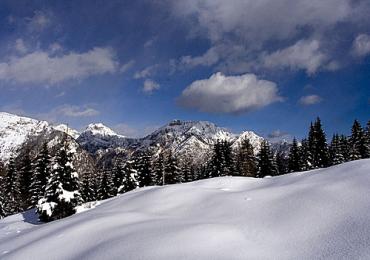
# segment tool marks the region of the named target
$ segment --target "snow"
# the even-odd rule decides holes
[[[44,131],[48,129],[49,124],[45,121],[40,121],[3,112],[0,112],[0,160],[6,162],[12,156],[16,156],[18,152],[19,147],[26,141],[28,136],[34,136],[38,135]]]
[[[370,198],[369,194],[370,180],[370,160],[361,160],[328,168],[262,179],[235,177],[224,177],[205,180],[184,184],[142,188],[102,202],[94,208],[61,220],[41,225],[25,220],[19,214],[0,220],[0,259],[7,259],[252,259],[370,259]]]
[[[85,130],[84,132],[89,132],[93,135],[110,136],[118,136],[123,137],[125,136],[121,136],[114,132],[113,130],[106,126],[101,123],[96,123],[94,124],[89,124]]]
[[[76,130],[72,129],[66,125],[64,124],[60,124],[52,127],[54,128],[54,129],[68,134],[69,135],[74,139],[77,139],[79,137],[80,133]]]

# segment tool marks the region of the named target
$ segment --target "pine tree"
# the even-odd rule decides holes
[[[370,119],[367,123],[367,124],[365,132],[365,142],[367,154],[366,152],[366,158],[370,158]]]
[[[313,168],[312,163],[313,161],[312,156],[309,145],[309,141],[305,139],[304,138],[301,142],[301,146],[299,148],[299,152],[300,162],[299,164],[302,171],[305,171]]]
[[[97,200],[96,195],[96,191],[94,186],[92,174],[90,173],[85,173],[83,177],[82,176],[81,187],[81,197],[84,202],[89,202]]]
[[[324,131],[323,131],[321,122],[320,118],[317,118],[314,124],[311,123],[308,140],[309,148],[310,152],[312,156],[312,164],[313,168],[317,168],[326,167],[330,165],[328,146],[327,147],[326,137]]]
[[[190,158],[184,158],[184,160],[182,160],[180,166],[181,176],[183,176],[183,181],[181,182],[191,182],[195,180],[194,171],[194,167]]]
[[[3,183],[4,181],[2,176],[0,176],[0,219],[4,218],[6,215],[4,205],[5,199],[4,194],[4,190]]]
[[[276,163],[274,159],[274,157],[270,149],[269,143],[265,140],[261,142],[261,146],[260,151],[258,157],[258,173],[257,177],[262,178],[266,176],[276,176],[277,174],[277,170]]]
[[[121,160],[116,160],[112,171],[109,177],[107,178],[111,178],[107,181],[112,181],[112,185],[110,184],[108,184],[112,186],[110,188],[111,190],[112,196],[116,196],[119,192],[120,187],[123,185],[123,181],[125,176],[124,165],[123,161]]]
[[[137,162],[134,160],[128,160],[125,165],[124,168],[124,177],[122,185],[117,192],[122,193],[128,192],[135,189],[140,186],[139,185],[138,181]]]
[[[236,156],[236,169],[237,175],[241,176],[252,177],[256,177],[257,173],[257,160],[254,154],[254,150],[253,147],[250,142],[247,138],[243,140],[242,141],[237,151]]]
[[[6,175],[4,178],[4,186],[3,190],[5,195],[4,202],[4,210],[6,214],[7,215],[11,215],[17,213],[21,211],[20,199],[20,195],[19,180],[18,175],[16,171],[15,162],[13,157],[12,156],[9,160],[8,166],[7,168]]]
[[[29,151],[27,151],[22,158],[20,166],[20,169],[17,171],[19,176],[20,194],[20,198],[21,210],[25,210],[29,209],[32,205],[31,195],[32,171],[32,163],[30,158]]]
[[[340,142],[340,138],[338,134],[334,134],[329,148],[330,154],[330,160],[333,166],[334,165],[340,164],[344,162],[345,162],[344,156],[343,154],[342,147]]]
[[[102,200],[110,198],[116,195],[118,190],[119,189],[116,190],[112,177],[112,175],[111,171],[110,171],[103,169],[101,173],[100,174],[100,180],[99,185],[98,196],[99,200]]]
[[[165,179],[164,183],[167,184],[173,184],[178,183],[184,181],[181,179],[180,172],[180,167],[179,169],[177,158],[173,155],[171,151],[168,154],[167,159],[165,165]]]
[[[288,173],[288,159],[284,153],[280,148],[275,155],[276,161],[277,173],[278,175],[282,175]]]
[[[300,149],[299,149],[297,140],[294,137],[290,150],[289,157],[288,168],[289,172],[298,172],[303,168],[301,165],[302,162]]]
[[[218,139],[217,142],[214,144],[212,156],[211,160],[210,160],[208,168],[209,168],[209,174],[207,174],[209,178],[218,177],[223,175],[222,170],[223,172],[223,159],[222,148],[222,144]]]
[[[345,135],[341,135],[339,138],[339,145],[338,145],[342,155],[343,155],[343,159],[345,163],[346,162],[350,160],[350,147],[349,142],[346,136]]]
[[[63,218],[71,215],[75,213],[75,207],[81,203],[82,201],[79,190],[80,186],[78,174],[74,169],[72,162],[74,150],[69,150],[68,143],[64,141],[64,146],[59,151],[52,169],[51,177],[49,178],[44,197],[40,199],[37,206],[37,210],[41,221],[50,221]]]
[[[233,158],[234,158],[232,150],[232,143],[225,140],[221,143],[222,155],[222,167],[221,176],[230,176],[235,175],[235,164]]]
[[[32,177],[30,190],[31,192],[31,204],[32,206],[36,206],[38,202],[44,195],[47,183],[47,181],[51,174],[51,167],[50,169],[51,162],[51,158],[48,151],[47,145],[48,144],[44,143],[42,149],[36,158],[36,161],[33,168],[34,168]]]
[[[153,165],[153,172],[155,177],[154,184],[159,185],[164,185],[165,180],[164,175],[165,177],[165,161],[164,154],[163,152],[159,152],[158,157],[154,162]]]
[[[151,155],[146,152],[141,152],[138,156],[137,158],[138,162],[138,177],[139,187],[143,187],[153,185],[154,183],[154,173],[152,172]]]
[[[350,145],[350,160],[355,160],[365,158],[367,157],[367,151],[365,135],[363,130],[360,124],[357,120],[355,120],[352,127],[351,136],[349,141]]]

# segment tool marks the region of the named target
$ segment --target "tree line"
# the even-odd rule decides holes
[[[140,151],[133,153],[127,161],[119,157],[110,168],[104,168],[97,172],[77,173],[73,166],[73,157],[76,150],[65,140],[62,147],[52,159],[45,143],[35,159],[31,160],[28,152],[16,168],[15,158],[11,158],[6,168],[6,175],[1,179],[0,206],[0,218],[9,215],[33,208],[39,216],[40,220],[46,222],[66,217],[75,213],[77,206],[85,202],[107,199],[140,187],[181,183],[222,176],[241,176],[262,178],[268,176],[275,176],[293,172],[302,171],[334,165],[353,160],[361,159],[370,157],[370,120],[364,130],[356,119],[353,124],[350,136],[334,134],[329,145],[320,120],[318,117],[309,127],[308,136],[300,141],[294,138],[288,154],[281,150],[273,151],[266,140],[262,141],[257,152],[248,139],[244,139],[236,149],[232,149],[232,143],[224,140],[219,140],[214,144],[210,158],[206,163],[199,165],[193,164],[191,158],[175,156],[171,151],[164,151],[160,150],[155,153],[148,151]]]

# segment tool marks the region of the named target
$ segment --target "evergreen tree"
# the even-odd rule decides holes
[[[154,182],[155,185],[164,185],[165,180],[164,175],[165,177],[165,161],[164,154],[163,152],[159,152],[158,157],[154,162],[153,165],[153,172],[155,177]]]
[[[182,175],[181,177],[180,175],[180,168],[178,164],[177,158],[173,155],[171,151],[170,151],[167,157],[167,159],[165,165],[165,184],[173,184],[178,183],[183,181]]]
[[[347,137],[345,135],[341,135],[339,138],[339,145],[338,145],[342,155],[343,155],[343,159],[345,163],[346,162],[350,160],[350,146]]]
[[[366,129],[365,132],[365,142],[367,152],[366,157],[366,158],[370,158],[370,119],[367,123]]]
[[[6,215],[4,205],[5,199],[4,194],[4,190],[3,183],[4,181],[2,176],[0,176],[0,219],[4,218]]]
[[[75,207],[81,203],[82,201],[79,190],[80,186],[78,175],[73,166],[72,161],[74,151],[69,149],[67,141],[65,142],[63,147],[59,151],[54,163],[51,176],[48,181],[44,197],[40,199],[37,206],[37,210],[41,221],[50,221],[63,218],[71,215],[75,213]]]
[[[21,210],[25,210],[29,209],[32,205],[31,193],[32,173],[32,163],[30,158],[29,151],[27,151],[22,158],[20,166],[20,169],[17,171],[19,176],[20,194],[20,198]]]
[[[153,171],[152,173],[151,155],[146,152],[141,152],[138,156],[137,161],[138,159],[138,177],[139,187],[143,187],[153,185],[154,183],[154,179],[155,177]]]
[[[89,202],[97,200],[96,192],[93,181],[93,175],[90,173],[85,173],[83,177],[82,176],[81,187],[81,197],[84,202]]]
[[[288,159],[282,150],[278,150],[275,157],[276,162],[277,172],[278,175],[282,175],[288,173]]]
[[[330,152],[330,160],[333,166],[334,165],[340,164],[344,162],[345,162],[345,160],[342,149],[342,146],[340,142],[340,138],[338,134],[334,134],[331,142],[329,150]]]
[[[42,149],[36,158],[35,164],[34,165],[34,169],[32,177],[30,190],[31,192],[31,204],[32,206],[36,206],[39,200],[40,199],[44,196],[45,190],[47,183],[47,181],[51,174],[51,167],[50,169],[51,160],[46,143],[44,143]]]
[[[105,169],[104,168],[100,174],[100,181],[99,185],[98,198],[101,200],[107,199],[112,197],[116,195],[118,190],[119,189],[116,190],[113,180],[111,172]]]
[[[235,167],[234,158],[232,150],[232,143],[225,140],[221,142],[222,160],[222,167],[221,176],[230,176],[235,175]]]
[[[219,139],[218,141],[214,144],[212,156],[211,160],[210,160],[208,168],[209,168],[209,174],[207,174],[209,178],[218,177],[223,175],[223,159],[222,148],[222,144]]]
[[[258,157],[258,173],[257,177],[262,178],[266,176],[276,176],[277,174],[277,170],[276,163],[274,159],[274,157],[270,149],[270,147],[267,141],[263,140],[261,143],[261,146],[260,151]]]
[[[255,156],[253,147],[250,142],[247,138],[243,140],[242,141],[237,151],[236,156],[236,171],[237,175],[241,176],[252,177],[256,177],[257,173],[257,161]]]
[[[299,164],[302,171],[305,171],[313,168],[312,162],[313,162],[312,156],[309,145],[309,141],[305,139],[304,138],[301,142],[301,146],[299,148],[299,152],[300,162]]]
[[[116,196],[119,192],[120,189],[123,184],[124,176],[125,178],[124,163],[122,162],[123,161],[119,159],[115,162],[112,172],[109,177],[110,179],[112,179],[107,181],[112,181],[112,184],[114,185],[108,184],[111,185],[110,189],[111,189],[112,196]]]
[[[137,188],[138,187],[139,187],[138,179],[137,162],[134,160],[128,160],[125,165],[124,168],[124,177],[122,185],[117,192],[122,193],[128,192]]]
[[[310,126],[309,137],[308,136],[309,147],[312,157],[312,164],[313,168],[317,168],[326,167],[330,165],[330,161],[328,148],[324,131],[323,131],[321,122],[320,118],[317,118],[314,124]]]
[[[290,150],[289,157],[288,168],[289,172],[298,172],[303,168],[301,165],[302,161],[300,149],[299,149],[297,140],[294,137]]]
[[[357,120],[355,120],[352,127],[351,136],[349,141],[350,143],[350,160],[355,160],[365,158],[367,157],[367,151],[365,135],[363,130],[360,124]]]
[[[194,171],[194,167],[191,161],[191,159],[187,158],[186,158],[182,161],[181,162],[180,170],[181,172],[181,176],[183,176],[183,181],[181,182],[191,182],[195,180]]]
[[[17,213],[21,211],[20,204],[20,194],[19,181],[18,176],[16,171],[15,162],[13,157],[12,156],[9,160],[8,166],[7,168],[6,175],[4,178],[4,184],[3,189],[5,196],[4,201],[4,205],[3,205],[6,215],[11,215]]]

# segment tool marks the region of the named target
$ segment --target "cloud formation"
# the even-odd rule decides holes
[[[218,113],[239,113],[248,112],[282,100],[278,93],[278,89],[275,83],[267,80],[260,80],[253,74],[246,74],[238,76],[226,76],[219,72],[214,74],[208,79],[199,80],[195,81],[186,88],[179,99],[179,104],[185,107],[196,109],[203,112]]]
[[[149,94],[151,94],[156,90],[160,89],[160,85],[154,81],[150,79],[147,79],[144,81],[143,88],[144,93]]]
[[[71,52],[59,55],[55,55],[51,52],[45,51],[36,51],[19,56],[12,56],[7,59],[0,61],[0,80],[3,80],[18,83],[44,84],[53,85],[68,80],[78,80],[86,78],[90,76],[116,72],[119,68],[119,64],[116,60],[114,53],[110,48],[101,48],[95,47],[89,51],[81,53]]]
[[[369,54],[370,54],[370,35],[366,34],[359,34],[354,41],[353,46],[353,53],[357,56],[365,56]]]
[[[322,98],[320,96],[316,95],[306,95],[308,96],[304,96],[300,98],[298,102],[299,102],[299,104],[307,106],[316,104],[321,102],[322,100]]]

